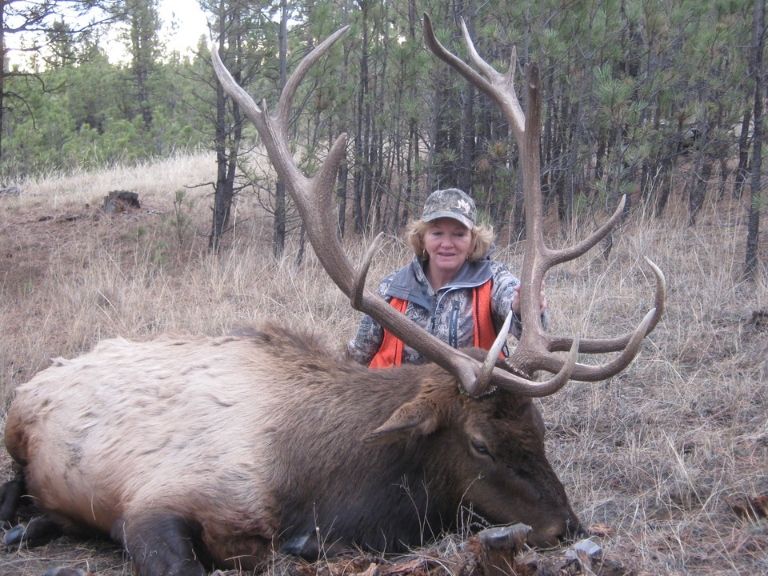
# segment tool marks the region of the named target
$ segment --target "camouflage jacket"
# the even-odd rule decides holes
[[[389,302],[394,297],[409,301],[405,314],[427,331],[456,348],[472,347],[474,338],[474,323],[472,311],[472,290],[492,278],[491,309],[494,324],[499,330],[511,307],[515,294],[514,289],[520,282],[503,263],[489,259],[465,263],[452,282],[435,292],[427,280],[421,260],[415,256],[411,263],[392,273],[381,281],[377,293]],[[348,356],[367,366],[381,346],[384,332],[379,324],[366,315],[361,321],[356,337],[348,345]],[[403,363],[422,364],[428,362],[420,353],[406,345],[403,354]],[[522,327],[518,318],[515,316],[509,332],[519,339]],[[546,311],[542,317],[545,327],[549,323]]]

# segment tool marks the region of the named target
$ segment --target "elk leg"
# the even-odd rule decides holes
[[[41,546],[47,544],[63,535],[63,530],[60,524],[52,519],[45,516],[34,518],[26,525],[18,525],[6,532],[3,541],[8,548],[15,548],[23,546],[32,547]]]
[[[6,521],[11,522],[14,520],[16,513],[21,502],[22,497],[25,491],[25,483],[22,471],[18,471],[15,478],[4,483],[0,488],[0,522]]]
[[[157,575],[178,576],[205,576],[206,570],[201,560],[207,560],[207,554],[203,553],[202,559],[198,552],[203,551],[200,541],[200,527],[178,514],[167,512],[155,512],[136,516],[124,516],[113,525],[111,531],[112,538],[122,544],[131,556],[138,576],[153,576]]]

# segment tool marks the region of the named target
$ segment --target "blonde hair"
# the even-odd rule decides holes
[[[494,239],[493,227],[489,224],[482,223],[474,226],[471,230],[472,239],[469,251],[467,256],[467,260],[472,261],[477,261],[484,257],[492,247]],[[405,238],[406,242],[410,245],[416,256],[423,260],[426,259],[426,252],[423,239],[426,232],[433,226],[433,222],[426,222],[420,219],[410,221],[406,227]]]

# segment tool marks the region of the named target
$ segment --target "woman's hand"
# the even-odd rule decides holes
[[[520,291],[520,285],[518,285],[513,288],[515,292],[515,296],[512,302],[512,309],[514,313],[519,317],[521,313],[521,302],[519,297]],[[542,285],[540,295],[540,314],[543,314],[547,308],[547,298],[544,290],[545,286],[545,282],[542,282]]]

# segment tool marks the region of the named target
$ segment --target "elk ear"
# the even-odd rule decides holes
[[[414,434],[427,435],[436,430],[440,422],[439,411],[434,401],[421,396],[400,406],[389,418],[386,422],[363,438],[364,443],[389,443]]]

